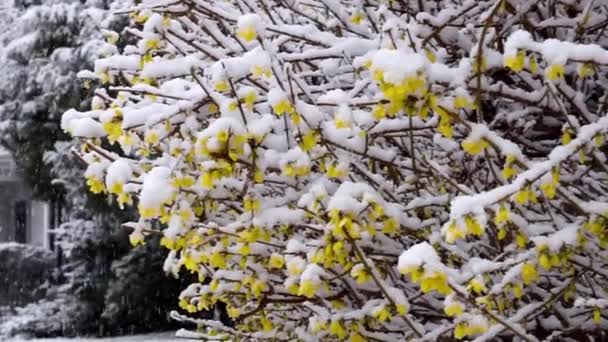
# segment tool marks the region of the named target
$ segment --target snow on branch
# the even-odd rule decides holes
[[[199,278],[182,291],[175,319],[205,327],[200,336],[233,337],[237,339],[386,341],[459,339],[536,341],[552,335],[575,339],[608,329],[608,318],[604,316],[608,233],[607,105],[605,76],[608,66],[608,10],[601,1],[447,0],[434,1],[320,0],[292,1],[258,0],[144,0],[128,11],[132,25],[122,34],[107,32],[106,54],[81,76],[98,84],[90,112],[67,111],[61,127],[81,142],[80,158],[89,164],[84,174],[91,191],[108,195],[120,205],[138,208],[139,221],[126,223],[134,247],[147,242],[149,234],[160,234],[168,253],[164,269],[168,274],[193,273]],[[233,323],[195,319],[194,313],[219,307],[221,302]]]

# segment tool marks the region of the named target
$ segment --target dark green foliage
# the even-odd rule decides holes
[[[14,0],[0,15],[0,145],[12,152],[25,181],[39,198],[60,202],[65,209],[62,225],[57,230],[58,245],[63,251],[62,266],[52,278],[41,270],[40,277],[48,280],[44,298],[33,296],[24,301],[14,302],[7,315],[0,312],[0,340],[3,335],[50,336],[112,335],[174,328],[168,317],[168,312],[176,307],[176,300],[180,287],[179,281],[165,277],[161,270],[164,258],[157,241],[151,241],[145,246],[133,250],[128,241],[128,231],[118,223],[130,219],[130,211],[120,211],[114,203],[108,203],[104,196],[89,194],[82,178],[83,166],[71,153],[72,146],[60,128],[61,113],[70,108],[83,109],[89,106],[90,92],[76,76],[78,71],[91,68],[98,47],[104,42],[99,27],[119,30],[125,24],[125,18],[111,17],[108,10],[111,1],[97,0],[78,1],[68,0]],[[17,269],[13,263],[5,263],[0,254],[0,274]],[[23,282],[24,289],[35,289],[41,284],[39,280]],[[14,307],[32,301],[39,301],[19,308]]]
[[[14,243],[0,245],[0,290],[0,306],[16,306],[25,304],[41,298],[45,293],[42,286],[51,275],[54,265],[55,259],[53,253],[45,249],[39,247]]]
[[[113,272],[105,298],[105,307],[102,316],[102,325],[114,333],[125,334],[139,333],[154,330],[161,326],[168,328],[177,327],[174,322],[169,321],[168,312],[177,308],[174,295],[178,293],[183,284],[180,280],[165,276],[161,270],[164,260],[164,251],[160,250],[158,239],[150,239],[145,245],[132,249],[121,258],[115,261],[112,266]],[[125,241],[128,236],[124,235],[121,241]]]

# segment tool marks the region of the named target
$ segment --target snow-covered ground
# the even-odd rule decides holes
[[[99,338],[49,338],[29,340],[14,338],[7,341],[8,342],[32,341],[39,342],[76,342],[80,341],[87,342],[127,342],[160,341],[176,342],[197,341],[189,339],[175,337],[175,332],[167,332],[165,333],[161,333],[127,336],[121,337]]]

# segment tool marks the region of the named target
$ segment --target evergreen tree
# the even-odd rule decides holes
[[[23,176],[37,197],[60,203],[64,209],[63,222],[56,230],[57,246],[61,248],[64,264],[48,289],[46,298],[14,311],[17,317],[0,325],[0,335],[22,333],[37,336],[65,336],[87,334],[112,334],[143,331],[168,327],[167,311],[172,307],[171,301],[161,300],[156,314],[147,312],[152,300],[176,294],[177,282],[160,280],[155,271],[162,267],[162,261],[153,256],[153,251],[145,254],[145,262],[127,262],[137,259],[138,252],[129,250],[125,230],[119,223],[129,217],[129,212],[116,212],[117,207],[101,196],[87,193],[82,179],[83,163],[73,156],[74,145],[60,129],[60,116],[67,108],[84,108],[90,104],[90,92],[86,83],[77,77],[80,70],[92,67],[93,60],[107,52],[108,40],[125,25],[125,16],[113,16],[112,11],[128,2],[95,0],[81,1],[64,0],[36,1],[14,0],[0,6],[0,98],[0,144],[12,153]],[[137,322],[137,317],[146,317],[146,322]],[[153,278],[136,275],[154,274]]]

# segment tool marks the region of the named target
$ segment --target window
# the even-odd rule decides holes
[[[15,204],[15,241],[21,243],[25,243],[27,239],[27,201],[17,201]]]

